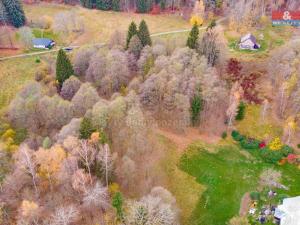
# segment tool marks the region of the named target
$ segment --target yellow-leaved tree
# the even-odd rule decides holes
[[[202,26],[204,21],[203,20],[201,17],[194,15],[193,15],[190,20],[190,24],[192,25],[196,25],[195,24],[198,26]]]
[[[100,138],[100,133],[98,132],[93,132],[91,135],[90,139],[91,143],[95,144],[99,142]]]
[[[18,211],[18,219],[17,224],[38,224],[39,208],[38,204],[32,201],[27,200],[23,200]]]
[[[286,139],[286,144],[288,144],[289,145],[293,135],[297,127],[297,125],[295,121],[295,118],[293,117],[288,117],[288,120],[287,118],[284,131],[284,135]]]
[[[21,206],[20,210],[22,215],[22,216],[27,217],[31,215],[32,213],[38,209],[38,205],[34,202],[33,201],[23,200]]]
[[[59,145],[55,145],[49,149],[45,149],[41,148],[35,153],[36,159],[39,166],[38,171],[38,175],[42,178],[47,179],[51,188],[55,182],[55,176],[57,172],[59,172],[62,161],[66,158],[66,153],[64,149]]]
[[[15,143],[14,139],[16,135],[16,133],[13,129],[9,128],[2,134],[1,139],[3,143],[3,149],[8,153],[15,153],[18,148],[18,147]]]
[[[283,144],[280,139],[281,138],[278,137],[274,138],[274,140],[269,144],[269,148],[274,151],[280,150],[283,146]]]

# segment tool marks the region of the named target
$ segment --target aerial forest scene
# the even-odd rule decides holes
[[[296,0],[0,0],[0,225],[261,225],[300,225],[300,1]]]

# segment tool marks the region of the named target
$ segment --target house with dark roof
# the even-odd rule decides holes
[[[257,42],[256,38],[251,34],[250,33],[246,35],[241,38],[239,45],[240,49],[256,50],[260,48],[260,46]]]
[[[52,40],[47,38],[34,38],[32,41],[33,46],[34,48],[45,49],[51,49],[55,44],[56,43]]]

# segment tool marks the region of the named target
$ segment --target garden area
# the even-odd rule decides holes
[[[179,168],[195,178],[197,182],[206,186],[206,190],[202,195],[190,219],[190,224],[223,225],[239,213],[241,199],[245,193],[260,190],[260,177],[263,172],[268,169],[273,169],[282,173],[281,183],[287,187],[287,190],[283,189],[277,190],[279,194],[284,194],[290,196],[295,196],[300,194],[300,183],[298,182],[300,178],[300,170],[296,169],[295,165],[289,164],[280,165],[267,162],[255,154],[250,154],[239,145],[237,145],[228,139],[217,145],[212,146],[216,152],[207,151],[206,147],[203,147],[202,143],[195,143],[190,146],[182,157],[179,164]]]

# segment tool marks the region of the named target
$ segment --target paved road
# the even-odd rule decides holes
[[[59,47],[55,49],[51,50],[42,51],[38,52],[24,54],[14,55],[15,56],[2,57],[1,56],[0,61],[3,61],[11,59],[27,57],[31,56],[35,56],[52,53],[54,52],[58,52],[60,48],[72,48],[74,49],[82,47],[80,46],[69,46],[67,47]],[[162,36],[172,34],[189,32],[191,30],[189,29],[182,29],[180,30],[171,31],[165,32],[156,33],[149,35],[152,37]],[[99,43],[95,44],[85,45],[86,46],[95,46],[102,47],[106,45],[106,43]],[[223,18],[219,20],[216,22],[219,23],[225,20],[227,18]],[[208,27],[202,27],[198,29],[201,30],[203,30],[207,28]]]

